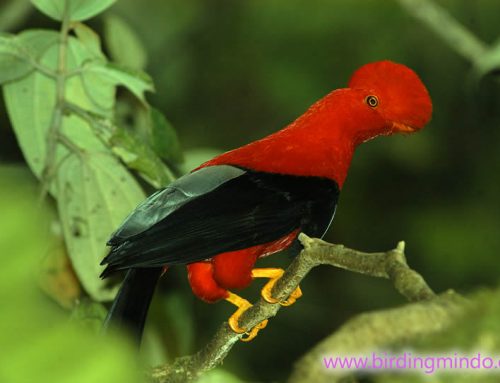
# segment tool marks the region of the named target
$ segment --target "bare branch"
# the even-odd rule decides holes
[[[286,299],[312,268],[322,264],[326,264],[352,271],[376,277],[381,277],[390,279],[398,291],[410,301],[417,301],[435,297],[434,293],[419,274],[408,267],[404,253],[404,242],[400,242],[396,249],[385,252],[375,253],[365,253],[338,245],[331,244],[318,239],[312,239],[301,233],[299,239],[305,248],[292,262],[281,279],[277,282],[272,295],[280,300]],[[235,334],[225,322],[221,326],[210,342],[202,349],[194,355],[176,359],[172,364],[158,367],[154,369],[151,376],[154,382],[181,382],[192,381],[204,372],[214,368],[222,362],[241,335]],[[262,299],[241,316],[240,325],[246,328],[251,328],[264,320],[275,316],[280,308],[280,304],[270,304]]]

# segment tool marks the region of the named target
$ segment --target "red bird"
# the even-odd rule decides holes
[[[157,282],[165,267],[178,264],[187,265],[189,282],[195,295],[209,303],[224,299],[239,307],[228,321],[234,332],[248,334],[247,340],[252,339],[268,322],[263,322],[252,329],[240,328],[238,319],[252,304],[230,291],[247,287],[253,279],[262,277],[271,279],[262,290],[262,295],[268,302],[277,303],[270,290],[283,273],[281,269],[253,268],[259,258],[278,252],[296,243],[300,231],[312,237],[323,237],[333,219],[339,194],[346,177],[355,148],[361,143],[380,135],[416,132],[430,120],[432,109],[431,99],[425,87],[416,74],[406,66],[388,61],[366,64],[353,74],[347,88],[335,90],[314,104],[301,116],[287,127],[269,136],[218,156],[149,197],[132,212],[108,242],[112,249],[102,262],[106,266],[102,278],[117,270],[128,270],[125,280],[105,323],[105,327],[111,323],[126,324],[140,340],[149,304]],[[278,303],[291,305],[301,294],[299,287],[286,301]]]

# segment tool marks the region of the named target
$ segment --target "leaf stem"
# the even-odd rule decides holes
[[[33,58],[30,58],[30,64],[39,72],[48,77],[53,79],[57,79],[57,73],[51,70],[38,62]]]
[[[63,145],[69,150],[80,157],[85,153],[85,150],[81,148],[65,135],[60,133],[59,133],[57,137],[59,142]]]
[[[23,51],[23,55],[17,54],[12,54],[12,56],[18,58],[22,60],[27,60],[33,67],[35,69],[39,72],[50,78],[55,79],[57,78],[57,73],[41,64],[33,57],[31,55],[29,52]]]
[[[47,140],[45,162],[44,168],[42,174],[42,182],[39,200],[44,201],[55,173],[55,165],[57,145],[59,140],[59,133],[62,127],[65,101],[66,74],[67,66],[66,67],[68,37],[70,29],[69,11],[68,0],[64,0],[64,7],[62,23],[59,36],[59,42],[58,63],[56,75],[56,102],[52,116],[51,122],[47,136]]]
[[[66,75],[66,79],[68,79],[75,76],[81,75],[85,70],[85,68],[83,67],[79,67],[67,72]]]

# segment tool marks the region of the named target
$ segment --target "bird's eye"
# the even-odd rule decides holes
[[[367,105],[373,108],[375,108],[378,106],[379,102],[378,98],[377,97],[373,95],[370,95],[365,98],[365,103],[366,101]]]

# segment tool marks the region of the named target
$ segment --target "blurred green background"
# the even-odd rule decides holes
[[[156,91],[147,98],[167,116],[179,134],[188,164],[194,166],[206,156],[236,147],[275,131],[295,119],[311,104],[333,89],[345,86],[352,71],[370,61],[389,59],[406,64],[417,72],[429,89],[434,105],[433,120],[423,131],[414,136],[381,138],[359,147],[343,190],[334,223],[326,239],[365,251],[388,250],[403,238],[407,243],[408,262],[425,277],[432,288],[439,292],[449,288],[468,293],[481,286],[495,286],[499,278],[498,255],[500,248],[500,90],[494,73],[479,77],[472,75],[472,63],[415,18],[396,1],[361,0],[307,1],[274,0],[262,1],[208,0],[118,0],[114,6],[88,23],[101,34],[103,30],[103,18],[110,15],[120,16],[135,30],[147,54],[146,70],[154,78]],[[236,345],[222,367],[243,380],[264,381],[285,379],[297,358],[348,319],[361,312],[400,305],[405,302],[387,282],[325,267],[314,270],[302,285],[304,296],[297,304],[280,312],[252,343]],[[196,351],[209,340],[219,325],[234,311],[228,304],[206,305],[192,296],[183,268],[168,270],[154,299],[144,350],[149,362],[154,364]],[[500,35],[500,2],[492,0],[436,1],[485,44],[493,44]],[[4,103],[0,99],[0,162],[23,167],[24,161],[6,114]],[[57,29],[58,25],[27,5],[9,18],[0,19],[0,27],[14,33],[28,28],[41,27]],[[14,176],[1,177],[0,190],[18,186],[17,176],[26,179],[26,173],[16,171]],[[274,255],[262,264],[284,266],[290,261],[285,255]],[[257,298],[259,285],[243,293],[245,297]]]

